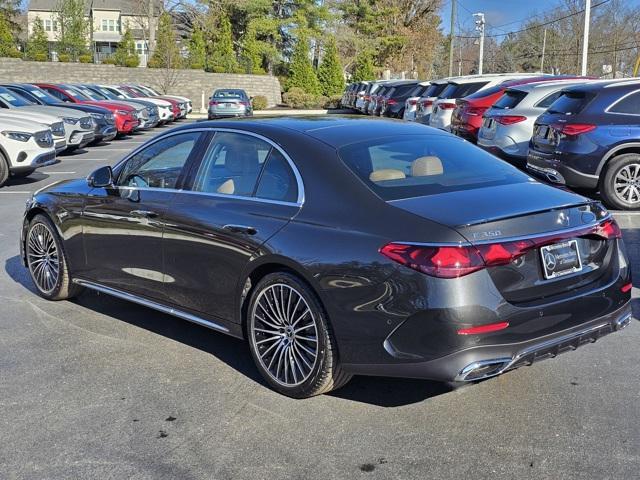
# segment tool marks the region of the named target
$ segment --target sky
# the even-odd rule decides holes
[[[541,14],[553,7],[562,4],[562,0],[457,0],[457,15],[459,24],[463,27],[473,27],[472,13],[481,12],[485,13],[485,20],[488,26],[498,27],[501,29],[495,33],[517,29],[523,21],[537,14]],[[447,0],[441,10],[442,26],[445,33],[449,32],[451,1]],[[640,0],[624,0],[630,4],[640,4]],[[592,0],[592,4],[598,3],[599,0]]]

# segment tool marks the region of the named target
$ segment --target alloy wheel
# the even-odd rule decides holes
[[[632,163],[624,166],[617,172],[614,178],[614,190],[617,197],[624,202],[631,204],[640,202],[640,164],[636,163]]]
[[[37,223],[32,226],[29,232],[27,243],[27,259],[30,272],[34,281],[39,289],[45,293],[49,293],[53,291],[58,283],[60,272],[60,258],[53,234],[47,226],[42,223]]]
[[[251,340],[260,363],[263,368],[274,381],[284,386],[293,387],[301,384],[307,380],[314,370],[315,365],[318,360],[318,329],[315,316],[304,297],[295,288],[283,283],[271,284],[260,292],[255,302],[251,313],[250,332]]]

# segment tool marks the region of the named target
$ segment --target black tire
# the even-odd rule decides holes
[[[275,391],[294,398],[306,398],[325,393],[341,387],[350,380],[351,375],[342,371],[338,361],[337,348],[333,333],[325,311],[318,298],[309,286],[293,275],[283,272],[277,272],[267,275],[261,279],[253,290],[247,312],[246,329],[252,357],[262,376]],[[272,310],[264,311],[265,300],[273,306]],[[316,344],[314,360],[307,352],[312,348]],[[287,309],[277,310],[278,299],[282,299],[281,303]],[[297,336],[298,331],[310,332]],[[292,369],[287,378],[288,368]],[[263,330],[267,327],[274,330]],[[289,354],[289,361],[285,360]]]
[[[600,192],[603,199],[607,206],[614,209],[627,210],[633,210],[640,209],[640,154],[632,153],[619,155],[615,157],[608,162],[605,172],[600,181]],[[637,173],[638,177],[633,180],[631,184],[637,195],[630,194],[629,201],[625,201],[624,194],[618,194],[616,191],[616,185],[620,185],[619,181],[624,172],[622,171]]]
[[[9,166],[7,160],[2,152],[0,152],[0,187],[4,186],[9,178]]]
[[[48,217],[42,214],[38,214],[30,221],[25,242],[25,252],[29,272],[39,294],[44,298],[57,301],[76,297],[83,288],[73,283],[65,251],[56,228]],[[47,252],[53,252],[53,245],[55,248],[55,254],[47,254],[47,263],[44,267],[40,266],[43,262],[38,259],[42,256],[38,248],[48,244]],[[51,275],[44,277],[52,277],[55,271],[55,278],[51,279],[50,289],[42,280],[42,270],[50,267]],[[46,237],[47,233],[51,238],[52,242],[46,242],[44,237],[40,242],[39,236]]]

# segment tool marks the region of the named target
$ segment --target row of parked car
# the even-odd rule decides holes
[[[549,182],[587,193],[599,192],[606,205],[616,209],[631,210],[640,209],[640,78],[601,80],[590,77],[565,76],[514,73],[499,75],[474,75],[421,82],[413,80],[360,82],[346,86],[341,104],[365,114],[383,116],[418,122],[456,134],[501,158]]]
[[[161,94],[150,87],[142,85],[100,85],[92,84],[9,83],[0,85],[0,187],[4,185],[10,177],[25,177],[31,174],[38,168],[58,162],[58,154],[111,140],[131,133],[137,130],[145,130],[186,117],[192,110],[192,102],[186,97]]]

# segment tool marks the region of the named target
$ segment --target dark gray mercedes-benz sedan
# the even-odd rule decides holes
[[[41,296],[53,300],[68,299],[88,288],[129,300],[246,340],[259,371],[275,390],[294,397],[308,397],[340,387],[354,374],[402,376],[457,382],[477,381],[583,345],[624,327],[630,320],[631,275],[619,228],[613,218],[599,203],[544,184],[465,141],[422,125],[387,120],[329,116],[194,123],[160,134],[125,157],[115,168],[101,167],[86,179],[59,182],[36,193],[26,206],[21,244],[24,261]]]

